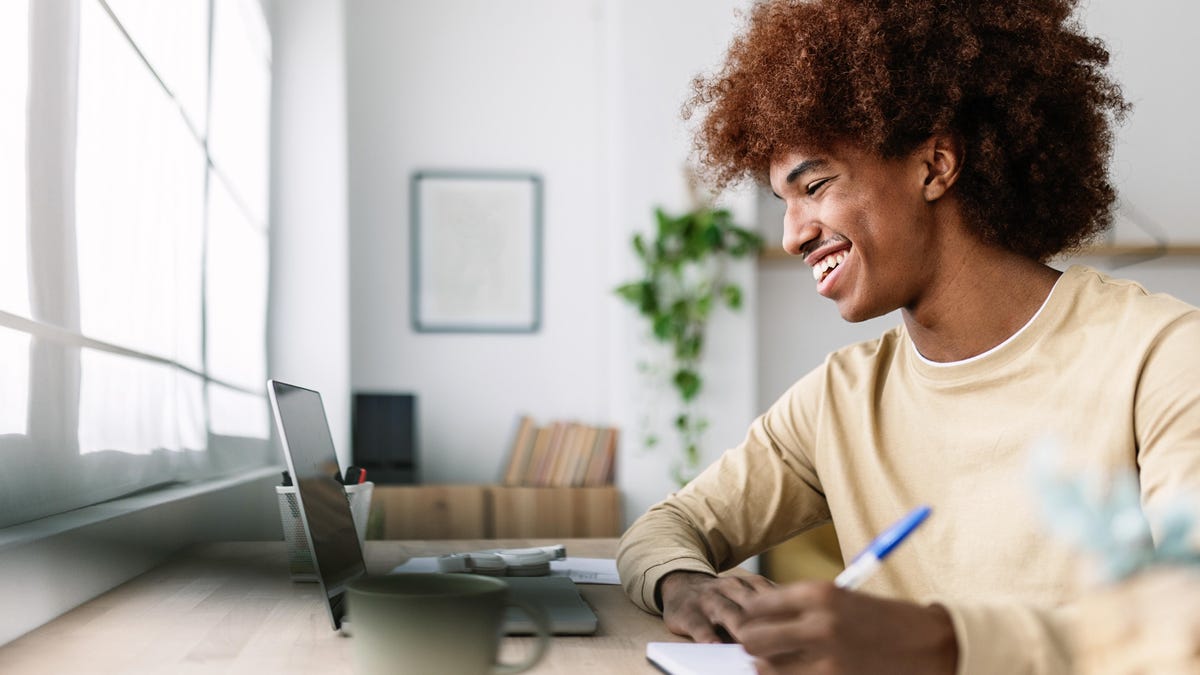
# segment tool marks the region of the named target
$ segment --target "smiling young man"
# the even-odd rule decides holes
[[[1028,448],[1047,435],[1059,439],[1069,465],[1137,472],[1147,513],[1175,496],[1200,493],[1200,310],[1078,265],[1060,273],[1045,261],[1083,245],[1108,227],[1114,194],[1107,175],[1112,123],[1128,107],[1104,71],[1108,53],[1071,21],[1074,2],[1045,0],[872,2],[860,0],[774,1],[757,4],[720,73],[698,81],[692,108],[706,113],[697,138],[701,161],[719,186],[747,177],[766,183],[785,204],[783,247],[812,268],[816,292],[836,303],[843,319],[856,322],[899,310],[901,324],[875,340],[840,349],[800,380],[752,425],[744,441],[684,488],[644,514],[623,536],[618,561],[624,586],[636,604],[663,615],[670,630],[701,642],[732,636],[756,656],[762,673],[1069,673],[1071,654],[1064,627],[1080,589],[1077,554],[1047,535],[1026,476]],[[715,575],[815,525],[833,521],[847,559],[918,503],[932,505],[933,514],[858,591],[847,591],[821,581],[776,587],[760,577]]]
[[[951,192],[961,168],[962,148],[949,136],[935,135],[902,158],[885,159],[846,144],[824,152],[789,151],[770,161],[769,181],[776,195],[786,203],[783,249],[802,258],[813,271],[817,293],[835,302],[843,319],[856,323],[899,309],[918,352],[932,360],[942,362],[966,359],[998,344],[1023,326],[1047,297],[1060,272],[997,244],[986,244],[964,220],[961,206]]]

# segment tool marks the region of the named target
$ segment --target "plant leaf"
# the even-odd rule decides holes
[[[664,342],[671,342],[674,329],[674,320],[671,314],[662,314],[660,313],[653,316],[652,332],[657,339]]]
[[[655,217],[660,239],[662,234],[671,230],[672,218],[661,208],[655,208]]]
[[[640,232],[633,237],[633,248],[640,258],[645,259],[647,251],[644,239]]]
[[[698,333],[694,333],[677,340],[675,353],[677,358],[682,362],[691,362],[697,360],[700,354],[703,342],[703,337]]]
[[[622,298],[633,304],[638,305],[642,304],[642,298],[644,293],[645,283],[640,281],[623,284],[614,289],[614,292]]]
[[[722,297],[727,305],[732,309],[737,310],[741,308],[743,299],[741,288],[734,284],[727,284],[721,288]]]
[[[691,401],[698,393],[701,387],[701,378],[695,371],[688,369],[681,369],[676,372],[673,379],[674,384],[679,391],[684,401]]]

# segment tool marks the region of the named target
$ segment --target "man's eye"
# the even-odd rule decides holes
[[[823,179],[812,182],[806,188],[806,194],[810,196],[814,195],[817,190],[822,186],[831,180],[830,178]]]

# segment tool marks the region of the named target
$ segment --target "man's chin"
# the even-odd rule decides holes
[[[842,319],[849,323],[858,323],[870,320],[888,314],[891,310],[880,310],[876,308],[857,306],[847,302],[838,302],[837,304],[839,313]]]

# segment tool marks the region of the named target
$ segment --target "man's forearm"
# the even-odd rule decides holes
[[[618,547],[617,560],[619,574],[626,592],[635,603],[650,612],[660,613],[662,609],[659,585],[662,579],[673,572],[690,571],[712,576],[716,572],[714,563],[705,556],[706,545],[694,535],[694,527],[670,508],[661,505],[653,508],[636,521],[624,534]]]

